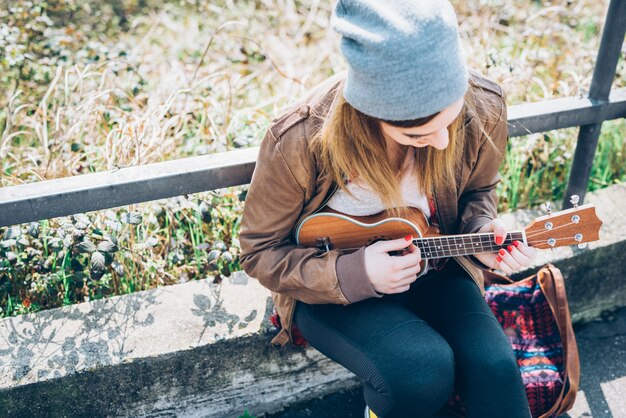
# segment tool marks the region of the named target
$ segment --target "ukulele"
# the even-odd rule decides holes
[[[508,232],[502,244],[495,244],[493,232],[451,235],[440,235],[438,230],[430,225],[427,218],[420,209],[409,207],[409,215],[403,218],[389,216],[386,210],[373,215],[363,216],[350,216],[325,206],[320,211],[305,218],[297,227],[295,237],[297,244],[307,247],[315,247],[327,251],[334,248],[348,250],[355,250],[381,240],[389,240],[398,239],[410,234],[417,238],[412,241],[421,250],[422,260],[422,273],[426,262],[430,259],[496,252],[517,240],[539,249],[546,249],[577,244],[580,248],[584,248],[588,242],[599,240],[599,230],[603,222],[597,217],[594,204],[578,205],[578,196],[574,194],[570,200],[575,207],[553,213],[547,203],[548,214],[537,218],[522,230]],[[403,251],[390,251],[389,255],[400,255]]]

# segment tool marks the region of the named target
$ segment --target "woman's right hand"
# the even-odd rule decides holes
[[[374,243],[365,248],[365,266],[366,272],[373,287],[377,292],[386,294],[399,293],[406,291],[410,288],[410,284],[416,280],[418,274],[421,270],[421,254],[419,248],[412,243],[412,236],[407,237],[394,240],[380,241]],[[409,252],[400,256],[390,256],[387,252],[404,249],[408,250]]]

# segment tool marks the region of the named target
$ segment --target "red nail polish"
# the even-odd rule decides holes
[[[507,248],[508,251],[511,252],[512,252],[513,248],[513,246],[509,245]]]
[[[412,240],[412,235],[408,235],[403,238],[407,241]]]
[[[513,244],[516,246],[514,247],[519,247],[520,243],[520,242],[516,240]]]
[[[501,245],[504,241],[504,237],[500,236],[499,236],[495,238],[496,244]]]
[[[506,253],[506,251],[504,249],[500,249],[499,252],[500,256],[504,256]]]
[[[502,260],[502,259],[499,255],[496,259],[496,260],[499,264]]]

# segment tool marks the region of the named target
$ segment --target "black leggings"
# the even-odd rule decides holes
[[[397,294],[386,294],[380,298],[372,298],[348,305],[296,303],[294,321],[311,346],[357,375],[363,383],[365,403],[380,417],[432,417],[445,405],[452,392],[455,379],[465,397],[468,418],[529,418],[531,415],[520,373],[512,348],[500,325],[469,275],[453,260],[448,260],[444,269],[438,272],[432,270],[414,282],[408,291]]]

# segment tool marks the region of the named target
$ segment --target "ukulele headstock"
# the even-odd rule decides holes
[[[528,243],[534,247],[542,249],[547,249],[564,246],[577,245],[582,248],[586,243],[599,240],[599,231],[602,225],[602,221],[598,218],[593,204],[588,204],[580,206],[576,205],[578,201],[577,196],[572,196],[572,202],[575,206],[572,208],[553,213],[547,204],[548,214],[537,218],[526,227],[525,231]]]

